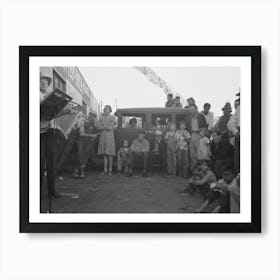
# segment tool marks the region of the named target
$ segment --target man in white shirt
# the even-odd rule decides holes
[[[47,73],[41,72],[40,75],[40,105],[46,97],[50,94],[50,84],[52,83],[52,79]],[[51,127],[52,121],[41,119],[40,120],[40,134],[45,132]]]
[[[43,181],[45,177],[45,166],[47,173],[47,182],[48,194],[49,198],[53,197],[57,197],[59,196],[55,191],[54,166],[54,153],[53,148],[54,140],[53,133],[50,129],[52,121],[41,119],[40,122],[40,187],[42,187]],[[49,88],[52,82],[52,78],[48,74],[41,72],[40,75],[40,104],[47,97],[50,92]]]
[[[200,113],[205,117],[207,125],[208,125],[208,130],[211,131],[214,124],[214,113],[210,111],[211,106],[210,103],[205,103],[204,106],[204,110]]]
[[[238,100],[235,100],[234,105],[235,109],[235,113],[231,116],[227,124],[227,127],[230,133],[230,141],[233,146],[234,144],[234,140],[235,136],[239,133],[240,129],[240,99],[236,99]]]

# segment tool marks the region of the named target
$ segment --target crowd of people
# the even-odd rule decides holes
[[[240,110],[240,92],[236,94],[237,98],[234,103],[235,111],[233,115],[231,105],[228,101],[222,109],[223,114],[215,124],[214,115],[210,110],[212,105],[205,103],[200,113],[193,97],[187,98],[188,104],[184,107],[190,109],[192,117],[189,119],[189,123],[180,123],[179,130],[175,131],[176,127],[170,124],[170,130],[165,136],[167,147],[171,151],[167,156],[167,166],[170,166],[169,172],[174,176],[176,175],[176,158],[177,160],[179,174],[188,179],[188,170],[191,174],[191,178],[186,181],[186,188],[179,194],[183,195],[187,193],[191,195],[195,192],[199,192],[204,198],[204,204],[198,209],[193,209],[197,212],[203,212],[211,209],[211,212],[230,212],[235,213],[240,211]],[[178,105],[178,98],[173,99],[172,94],[168,94],[165,107],[181,107],[182,104]],[[181,139],[187,152],[183,154],[175,143],[180,143],[176,134],[185,135]],[[215,207],[210,208],[209,205],[216,203]],[[182,166],[186,170],[182,173]],[[175,153],[178,157],[172,157]]]
[[[117,150],[114,135],[114,130],[116,123],[116,118],[112,113],[112,108],[108,104],[104,107],[102,116],[97,120],[97,113],[91,109],[87,117],[82,114],[72,128],[60,157],[54,166],[53,151],[53,134],[51,129],[52,121],[41,120],[40,126],[41,146],[41,185],[44,177],[45,167],[47,167],[47,181],[49,196],[59,196],[55,191],[55,176],[63,180],[63,168],[75,144],[77,151],[75,159],[74,178],[85,178],[85,168],[91,156],[97,156],[103,159],[103,170],[100,176],[112,176],[114,159],[116,158],[118,176],[123,173],[128,177],[132,176],[136,168],[140,165],[144,177],[151,176],[154,163],[158,162],[161,166],[162,174],[165,178],[180,176],[186,179],[186,187],[181,194],[193,195],[196,191],[204,195],[205,201],[199,209],[195,209],[196,212],[204,212],[214,201],[216,205],[212,212],[239,212],[239,154],[240,132],[240,97],[238,92],[238,97],[235,101],[235,111],[232,115],[231,103],[226,103],[222,109],[223,114],[214,125],[214,115],[211,111],[210,103],[205,103],[202,112],[199,111],[194,99],[190,96],[187,107],[191,117],[177,124],[170,122],[168,126],[168,131],[155,130],[152,138],[147,138],[145,129],[138,129],[137,138],[130,143],[126,138],[122,143],[122,147]],[[51,78],[42,74],[40,80],[40,96],[41,102],[46,97]],[[165,107],[183,108],[179,97],[174,97],[169,93]],[[94,153],[97,146],[97,155]],[[133,126],[133,120],[129,125]]]

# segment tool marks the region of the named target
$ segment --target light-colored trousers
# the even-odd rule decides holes
[[[167,170],[169,175],[176,175],[177,167],[177,161],[175,149],[170,148],[172,147],[167,146]]]
[[[195,168],[197,164],[198,159],[197,158],[199,142],[200,142],[200,138],[201,138],[198,132],[193,132],[191,135],[191,139],[189,145],[190,163],[190,169],[193,171]]]
[[[186,150],[179,149],[177,152],[177,161],[178,165],[179,175],[184,177],[185,179],[188,175],[189,163],[189,152],[190,151]]]

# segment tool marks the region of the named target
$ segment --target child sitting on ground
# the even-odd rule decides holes
[[[199,142],[197,154],[198,158],[198,161],[210,160],[211,155],[210,144],[210,140],[208,137],[208,135],[209,133],[207,128],[201,128],[200,131],[200,137],[201,137]]]
[[[166,134],[164,138],[167,145],[167,166],[168,176],[171,177],[175,177],[176,175],[177,168],[176,149],[176,140],[175,136],[176,132],[176,125],[173,123],[170,124],[170,129]]]
[[[190,181],[186,184],[186,188],[185,189],[182,193],[188,193],[193,194],[195,190],[196,190],[204,196],[204,198],[209,191],[210,189],[210,185],[217,182],[216,178],[213,172],[211,171],[210,166],[210,161],[202,161],[200,165],[199,172],[194,173],[193,176]]]
[[[131,150],[132,149],[130,149],[128,140],[124,140],[123,145],[123,147],[121,147],[117,154],[117,165],[118,175],[120,175],[124,167],[124,171],[128,176],[130,168]]]
[[[203,211],[211,204],[215,201],[217,201],[217,205],[212,212],[213,213],[218,213],[222,211],[225,212],[229,212],[229,192],[231,188],[235,188],[236,186],[236,181],[234,178],[234,171],[230,168],[226,168],[223,173],[223,178],[218,181],[218,183],[212,183],[210,187],[211,190],[209,192],[206,196],[207,198],[203,204],[200,208],[195,210],[195,212],[200,213]]]

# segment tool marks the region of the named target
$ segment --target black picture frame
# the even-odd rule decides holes
[[[20,125],[20,233],[84,233],[88,232],[95,233],[200,233],[206,232],[233,233],[257,233],[261,232],[261,46],[19,46],[19,103]],[[251,165],[251,180],[252,184],[251,189],[251,223],[31,223],[29,220],[29,97],[29,58],[35,56],[148,56],[247,56],[251,57]]]

